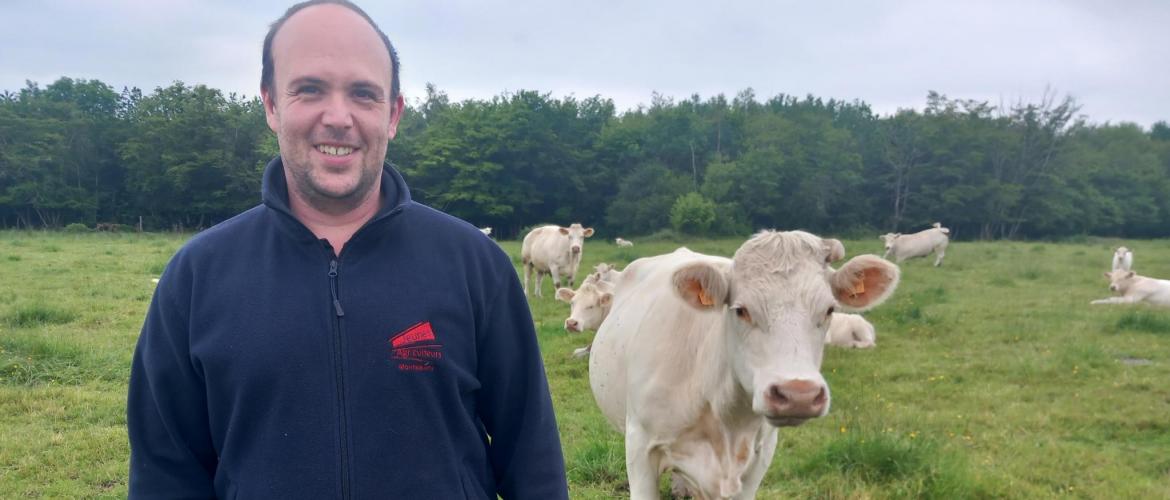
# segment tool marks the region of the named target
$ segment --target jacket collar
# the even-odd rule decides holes
[[[262,203],[269,208],[284,215],[304,232],[300,235],[316,240],[316,238],[291,212],[287,182],[281,156],[277,155],[267,164],[263,173],[261,191]],[[362,229],[403,209],[411,203],[411,195],[403,177],[392,164],[386,162],[383,166],[381,188],[381,197],[385,202],[373,217],[363,225]]]

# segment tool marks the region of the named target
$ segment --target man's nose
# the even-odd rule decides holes
[[[344,95],[333,95],[325,101],[325,108],[322,115],[322,124],[328,127],[334,128],[347,129],[352,127],[353,121],[350,104]]]

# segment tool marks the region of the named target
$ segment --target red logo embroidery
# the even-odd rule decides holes
[[[441,345],[436,338],[429,322],[420,322],[393,336],[390,340],[392,359],[396,361],[400,371],[433,371],[435,362],[442,359]]]

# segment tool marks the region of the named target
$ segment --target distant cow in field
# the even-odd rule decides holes
[[[900,263],[908,258],[924,257],[932,253],[936,253],[935,267],[939,266],[945,256],[945,251],[949,243],[949,229],[941,226],[940,222],[935,222],[933,227],[913,234],[905,235],[898,233],[888,233],[879,237],[884,241],[885,247],[884,259],[893,253],[896,262]]]
[[[870,348],[876,346],[876,333],[873,325],[861,316],[856,314],[840,313],[834,312],[831,317],[829,326],[825,338],[825,343],[842,347],[855,348]]]
[[[521,259],[524,270],[524,292],[528,293],[529,275],[535,270],[534,284],[536,296],[541,296],[541,283],[545,274],[551,275],[556,288],[562,287],[561,277],[566,276],[570,288],[575,285],[575,278],[583,253],[584,239],[593,235],[593,228],[583,228],[581,224],[575,223],[568,227],[549,225],[536,228],[529,232],[522,242]]]
[[[668,255],[637,259],[623,270],[610,313],[594,339],[589,369],[592,392],[605,418],[625,435],[625,453],[631,499],[658,498],[659,473],[672,469],[679,486],[698,498],[753,498],[777,446],[777,427],[793,426],[826,414],[830,404],[829,388],[820,372],[826,330],[836,307],[865,310],[888,298],[899,282],[898,266],[872,255],[857,256],[835,271],[829,266],[838,244],[808,233],[764,231],[745,242],[731,259],[700,254],[682,248]]]
[[[486,227],[482,228],[479,228],[480,232],[486,236],[490,236],[492,233],[492,228],[490,227]]]
[[[1133,254],[1131,250],[1126,247],[1122,246],[1115,250],[1113,257],[1111,270],[1114,271],[1123,270],[1128,271],[1132,269],[1133,261]]]
[[[1170,280],[1156,279],[1138,275],[1133,271],[1118,269],[1104,274],[1110,281],[1110,290],[1118,295],[1105,299],[1093,300],[1090,304],[1119,304],[1145,302],[1160,306],[1170,306]]]
[[[616,269],[613,265],[606,263],[600,263],[594,266],[594,272],[589,275],[582,283],[596,282],[601,281],[606,282],[611,285],[616,284],[620,278],[622,273]]]
[[[615,244],[619,247],[632,247],[633,243],[632,242],[619,237],[615,239]]]

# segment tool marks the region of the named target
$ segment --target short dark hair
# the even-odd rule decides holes
[[[391,82],[390,95],[391,101],[397,101],[400,89],[399,81],[400,65],[397,53],[389,39],[364,10],[347,0],[307,0],[294,5],[287,10],[284,15],[271,24],[263,43],[262,62],[261,88],[268,90],[270,96],[275,100],[274,77],[274,64],[272,54],[272,43],[277,33],[286,21],[293,15],[303,9],[311,6],[328,4],[337,5],[347,8],[356,13],[366,20],[379,36],[383,42],[389,54],[391,62]]]

